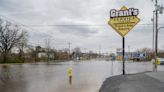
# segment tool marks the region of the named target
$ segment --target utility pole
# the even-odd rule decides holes
[[[153,11],[153,18],[151,20],[153,24],[153,29],[152,42],[152,54],[153,60],[155,58],[154,53],[154,42],[155,30],[155,26],[154,28],[155,22],[155,17],[154,19],[155,15],[155,11]]]
[[[155,11],[156,17],[156,43],[155,47],[156,51],[156,56],[158,56],[158,48],[157,50],[158,46],[158,12],[157,7]],[[155,7],[156,5],[156,8],[158,4],[157,0],[156,1]]]
[[[50,58],[50,39],[48,38],[49,39],[45,39],[45,43],[47,56],[47,62],[49,62]]]
[[[158,49],[158,10],[159,12],[158,5],[158,1],[157,0],[153,0],[151,1],[155,1],[155,10],[153,12],[153,17],[152,22],[153,20],[153,44],[152,48],[153,52],[154,55],[153,55],[155,59],[154,67],[153,71],[157,71],[157,63]],[[154,33],[155,35],[155,49],[154,46]],[[154,30],[154,28],[155,29],[155,33]],[[153,50],[154,48],[155,50],[156,51]],[[154,14],[154,13],[155,13],[156,14]],[[155,15],[155,18],[154,16]],[[154,27],[155,25],[155,28]],[[154,54],[154,52],[155,52],[155,53]]]
[[[68,58],[70,61],[70,52],[71,44],[72,43],[68,42],[69,53],[68,54]]]
[[[153,29],[152,42],[152,58],[154,66],[153,68],[155,72],[156,64],[156,55],[154,50],[155,50],[154,46],[155,40],[155,26],[154,28],[155,24],[155,9],[153,12],[153,18],[151,20],[153,24]]]
[[[163,14],[163,11],[164,7],[162,5],[158,5],[158,0],[155,0],[155,13],[156,17],[155,15],[156,22],[155,20],[155,28],[156,26],[155,30],[156,28],[155,42],[155,69],[153,70],[157,71],[157,65],[158,51],[158,30],[159,32],[158,25],[158,13]]]
[[[154,69],[155,67],[154,71],[157,71],[157,63],[158,49],[158,10],[157,9],[158,1],[156,0],[155,3],[155,16],[156,14],[155,18],[156,22],[155,20],[155,28],[156,32],[155,37],[155,66]]]
[[[101,45],[99,45],[99,59],[101,56]]]

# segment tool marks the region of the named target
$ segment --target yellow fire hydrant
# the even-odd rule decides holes
[[[72,71],[72,67],[70,67],[68,72],[69,76],[69,83],[72,84],[72,78],[73,74]]]
[[[160,65],[160,59],[158,57],[156,63],[158,65]]]

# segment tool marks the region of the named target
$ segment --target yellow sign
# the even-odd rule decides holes
[[[130,8],[128,9],[127,7],[123,6],[120,10],[112,9],[110,12],[110,20],[108,22],[109,25],[115,30],[123,37],[137,24],[140,20],[137,16],[139,14],[139,10],[134,8]]]

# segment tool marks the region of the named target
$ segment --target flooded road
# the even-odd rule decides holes
[[[121,74],[122,72],[122,63],[120,62],[100,61],[93,60],[89,61],[82,61],[78,62],[72,61],[56,63],[52,63],[46,64],[47,63],[33,64],[13,65],[4,66],[0,65],[0,92],[98,92],[99,89],[104,80],[108,77]],[[152,63],[148,62],[137,63],[127,62],[126,65],[126,72],[129,73],[134,73],[148,71],[152,71]],[[72,66],[73,72],[72,84],[69,83],[69,81],[68,70],[70,66]],[[159,66],[159,70],[163,71],[164,70],[164,66]]]

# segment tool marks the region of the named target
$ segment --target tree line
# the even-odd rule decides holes
[[[41,46],[33,46],[28,44],[28,36],[29,38],[27,31],[26,31],[22,28],[17,25],[14,24],[8,21],[6,21],[2,19],[0,19],[0,63],[15,63],[32,62],[46,61],[55,60],[62,60],[79,59],[86,59],[95,58],[99,55],[95,53],[94,53],[91,51],[90,51],[87,53],[82,53],[79,47],[74,48],[70,53],[70,51],[69,49],[59,50],[51,49],[50,46],[49,42],[47,42],[47,46],[44,48]]]
[[[96,58],[99,57],[103,57],[103,55],[101,55],[92,51],[87,52],[83,53],[80,48],[81,47],[76,47],[70,51],[70,49],[68,48],[60,50],[55,49],[51,49],[50,43],[49,40],[46,42],[47,47],[37,46],[33,46],[29,44],[28,43],[28,36],[29,38],[27,31],[26,31],[18,25],[16,25],[8,21],[6,21],[0,18],[0,63],[14,63],[33,62],[47,61],[56,60],[64,60],[79,59],[77,60],[83,59],[83,60]],[[146,53],[146,60],[150,60],[152,59],[154,55],[152,49],[148,48],[141,48],[143,49],[139,49],[135,52],[142,52]],[[159,57],[163,57],[164,59],[164,52],[163,50],[159,50],[158,55]]]

